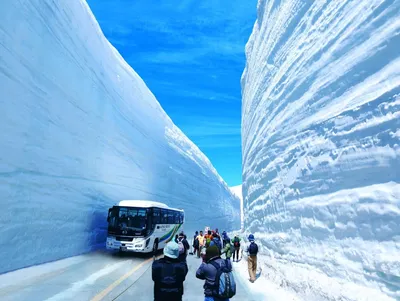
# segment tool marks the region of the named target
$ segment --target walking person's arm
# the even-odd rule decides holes
[[[158,264],[155,260],[152,265],[152,279],[155,283],[159,278],[159,269],[157,268],[158,266]]]
[[[185,262],[181,262],[180,264],[180,268],[178,270],[179,273],[176,273],[179,275],[177,275],[180,279],[178,280],[182,282],[185,281],[186,276],[188,272],[188,267],[186,263]]]
[[[191,249],[190,248],[190,246],[187,240],[185,238],[183,241],[184,246],[186,249],[187,250]]]
[[[205,273],[204,269],[206,265],[205,263],[202,263],[196,272],[196,278],[203,280],[205,279]]]

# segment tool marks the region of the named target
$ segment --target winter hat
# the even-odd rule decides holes
[[[212,259],[210,258],[216,257],[220,255],[218,247],[215,245],[213,245],[211,246],[206,249],[206,255],[208,259]]]
[[[254,241],[254,235],[252,234],[251,233],[248,237],[249,242],[250,241]]]
[[[169,241],[164,248],[164,252],[163,250],[164,255],[170,258],[174,259],[178,258],[179,254],[179,247],[177,243],[173,241]]]

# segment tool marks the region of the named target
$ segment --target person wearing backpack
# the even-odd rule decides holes
[[[193,245],[192,243],[193,250],[193,254],[194,256],[197,252],[198,247],[199,249],[199,242],[197,238],[199,232],[197,231],[195,231],[195,235],[193,237]]]
[[[250,278],[250,282],[254,283],[256,279],[257,263],[258,245],[255,243],[253,234],[250,234],[248,238],[249,242],[249,245],[248,245],[246,250],[248,255],[248,270]]]
[[[232,239],[233,249],[234,247],[233,254],[233,262],[235,262],[235,255],[236,257],[236,261],[239,262],[239,256],[240,246],[240,242],[241,240],[237,234],[236,234],[234,238]]]
[[[179,252],[179,247],[174,241],[170,241],[164,248],[164,257],[153,262],[152,267],[152,279],[154,282],[154,301],[163,301],[167,300],[172,301],[182,301],[182,297],[184,293],[183,285],[188,271],[188,267],[186,263],[178,260]]]
[[[211,242],[212,238],[212,231],[210,230],[208,230],[207,234],[204,236],[205,240],[205,247],[208,248]]]
[[[190,247],[185,235],[182,231],[179,235],[178,239],[179,255],[179,260],[182,261],[186,262],[187,255],[187,251],[188,251]]]
[[[196,276],[198,279],[205,280],[204,289],[204,293],[205,297],[204,301],[227,301],[236,294],[236,284],[233,275],[232,270],[232,266],[230,261],[222,259],[219,254],[218,246],[210,246],[206,252],[206,257],[207,261],[201,264],[196,272]]]
[[[212,237],[212,239],[209,245],[210,246],[216,245],[220,251],[222,249],[222,245],[219,237],[217,234],[214,234]]]
[[[229,240],[228,236],[226,232],[227,231],[223,231],[222,234],[223,248],[225,248],[226,242],[228,240]]]
[[[232,246],[229,238],[228,238],[224,240],[224,247],[221,253],[222,254],[220,255],[225,254],[226,258],[226,259],[230,261],[230,260],[232,256],[232,252],[233,248]]]

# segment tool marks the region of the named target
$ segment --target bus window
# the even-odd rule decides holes
[[[170,210],[168,210],[168,223],[170,224],[174,224],[174,212]]]
[[[146,227],[146,217],[147,213],[146,209],[142,209],[130,208],[120,207],[119,210],[119,219],[118,221],[121,227],[123,227],[135,229],[145,229]]]
[[[161,213],[159,208],[153,208],[153,221],[152,219],[153,224],[158,224],[162,223],[160,221]]]
[[[118,218],[119,212],[118,207],[112,207],[114,208],[110,208],[109,213],[108,220],[109,226],[111,229],[117,227],[118,225]]]
[[[161,212],[161,223],[163,224],[167,224],[168,222],[168,211],[166,209],[162,209]]]
[[[179,224],[180,222],[180,217],[179,212],[174,212],[174,224]]]

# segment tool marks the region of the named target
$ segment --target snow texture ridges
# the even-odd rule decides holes
[[[3,1],[0,5],[0,124],[0,201],[2,212],[0,219],[0,273],[89,251],[104,245],[107,209],[120,199],[149,199],[186,209],[186,230],[201,229],[211,220],[221,229],[239,228],[240,223],[239,204],[225,183],[202,152],[174,125],[140,77],[134,72],[104,37],[85,0],[33,0],[29,1]]]
[[[255,233],[279,271],[288,271],[281,279],[286,279],[299,292],[314,291],[317,300],[336,298],[347,300],[366,300],[373,295],[383,300],[400,297],[400,51],[400,1],[380,0],[361,1],[355,0],[314,1],[292,0],[260,0],[258,4],[258,18],[246,47],[247,64],[242,77],[243,106],[242,113],[243,188],[246,231]],[[362,292],[346,288],[349,283],[370,289]],[[323,283],[322,276],[328,276],[330,280]]]

